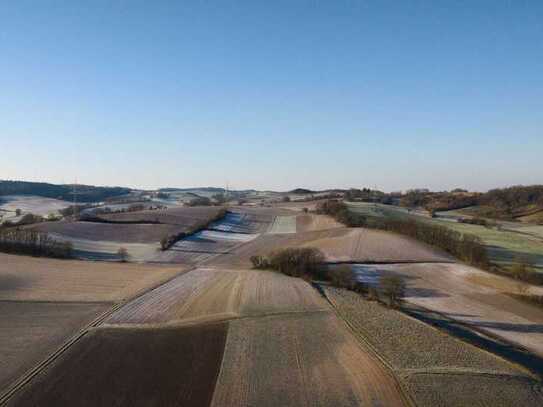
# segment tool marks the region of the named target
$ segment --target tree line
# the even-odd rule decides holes
[[[389,306],[395,307],[400,305],[405,293],[405,283],[401,277],[389,275],[384,275],[380,277],[378,286],[374,286],[357,281],[356,275],[350,266],[346,265],[335,267],[331,267],[325,264],[325,256],[319,249],[311,247],[302,248],[285,248],[274,251],[267,256],[255,255],[250,258],[254,269],[271,269],[292,277],[298,277],[310,281],[316,280],[326,281],[332,286],[353,291],[365,296],[369,299],[386,302]]]
[[[490,266],[486,248],[482,242],[477,236],[461,233],[440,225],[434,225],[412,219],[394,219],[383,217],[369,217],[358,214],[352,213],[342,201],[328,201],[317,205],[317,213],[327,214],[333,217],[338,221],[350,227],[364,227],[395,232],[408,236],[433,246],[440,248],[453,256],[467,263],[487,270]]]
[[[177,242],[185,238],[202,230],[206,229],[213,223],[220,220],[225,217],[228,212],[227,210],[223,208],[215,216],[208,220],[199,223],[191,227],[186,231],[180,232],[176,234],[168,235],[163,237],[160,242],[161,250],[167,250]]]
[[[35,182],[0,180],[0,195],[34,195],[51,198],[66,200],[73,200],[73,185],[64,184],[60,185],[45,183]],[[86,185],[77,185],[76,191],[77,193],[77,200],[81,202],[97,202],[106,200],[108,198],[126,194],[130,192],[130,188],[116,187],[101,187]]]
[[[5,229],[0,229],[0,251],[6,253],[32,255],[33,256],[61,258],[73,258],[73,248],[71,243],[58,241],[50,237],[48,233],[25,229],[13,228]]]

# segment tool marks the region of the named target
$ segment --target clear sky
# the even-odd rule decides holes
[[[0,178],[72,183],[75,178],[81,183],[141,187],[229,186],[233,188],[276,189],[376,186],[387,191],[426,186],[438,190],[460,187],[481,190],[503,185],[543,183],[543,0],[479,1],[259,1],[35,1],[13,0],[0,2]]]

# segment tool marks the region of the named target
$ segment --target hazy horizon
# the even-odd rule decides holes
[[[94,2],[86,4],[23,1],[0,4],[0,136],[4,152],[0,161],[0,179],[103,185],[115,185],[146,189],[204,186],[283,191],[299,187],[317,190],[333,188],[372,187],[387,191],[421,188],[448,190],[458,187],[479,191],[519,184],[527,185],[543,183],[541,156],[543,149],[543,3],[534,1],[426,2],[275,2],[271,3],[237,2],[228,4],[159,2]]]

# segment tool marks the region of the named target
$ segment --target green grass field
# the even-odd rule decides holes
[[[508,268],[519,257],[533,262],[537,270],[543,272],[543,226],[507,222],[504,222],[501,229],[468,224],[458,223],[453,219],[457,212],[451,211],[439,213],[444,218],[431,218],[423,211],[412,211],[408,213],[407,209],[390,205],[357,202],[346,204],[352,212],[371,217],[389,217],[399,219],[414,219],[444,226],[462,233],[468,233],[478,236],[488,248],[490,259],[498,265]]]

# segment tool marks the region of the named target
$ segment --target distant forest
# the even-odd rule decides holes
[[[46,183],[18,181],[0,181],[0,199],[2,195],[34,195],[70,201],[73,200],[73,185],[58,185]],[[103,201],[109,198],[129,193],[131,191],[129,188],[117,187],[102,187],[83,185],[77,185],[76,190],[78,202],[96,202]]]
[[[458,209],[476,205],[480,206],[479,213],[482,216],[509,219],[537,212],[543,210],[543,185],[534,185],[530,186],[515,186],[504,188],[491,190],[485,193],[447,192],[413,192],[406,195],[401,199],[401,205],[408,207],[415,207],[417,206],[435,210],[445,210]]]

